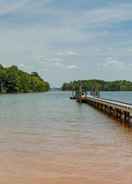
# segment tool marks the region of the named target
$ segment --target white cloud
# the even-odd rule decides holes
[[[53,58],[49,59],[51,62],[62,62],[64,60],[61,58]]]
[[[111,57],[107,57],[109,58],[106,58],[106,60],[103,64],[103,66],[106,70],[106,68],[110,68],[116,70],[114,69],[120,70],[124,70],[126,68],[126,64],[123,62],[115,59]]]
[[[77,52],[73,51],[67,51],[67,53],[66,54],[70,56],[77,56],[79,54]]]
[[[71,70],[78,69],[80,68],[76,65],[67,65],[59,62],[55,62],[52,66],[53,67],[54,66],[61,69],[68,69]]]
[[[74,51],[70,50],[66,51],[57,52],[56,55],[61,56],[78,56],[78,53]]]
[[[78,69],[80,68],[76,65],[69,65],[68,64],[67,69]]]
[[[63,68],[65,65],[64,64],[59,62],[55,62],[53,65],[59,68]]]
[[[23,64],[18,65],[21,67],[25,67],[25,65]]]

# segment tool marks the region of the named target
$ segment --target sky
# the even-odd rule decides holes
[[[54,0],[0,0],[0,63],[6,66],[15,65],[28,72],[36,71],[46,80],[50,82],[51,86],[58,87],[65,81],[89,79],[98,78],[96,79],[111,80],[118,80],[123,79],[132,81],[132,0]]]

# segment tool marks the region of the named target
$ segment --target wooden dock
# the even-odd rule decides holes
[[[79,102],[86,103],[101,111],[102,111],[107,114],[121,121],[126,122],[130,122],[132,113],[132,104],[124,103],[125,102],[116,101],[100,98],[99,98],[92,96],[88,95],[86,96],[80,96],[80,98],[77,98],[78,103]]]

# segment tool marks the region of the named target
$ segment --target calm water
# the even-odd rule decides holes
[[[113,100],[121,101],[126,102],[132,104],[132,92],[101,92],[101,97],[105,98],[108,99],[106,98]]]
[[[10,95],[4,95],[0,96],[0,183],[3,184],[79,184],[131,184],[132,180],[132,176],[131,172],[132,168],[132,129],[111,119],[100,112],[85,104],[79,104],[74,101],[69,100],[70,93],[66,92],[48,92],[50,93]],[[108,98],[116,99],[132,103],[132,93],[121,92],[112,93],[103,93],[101,96]]]

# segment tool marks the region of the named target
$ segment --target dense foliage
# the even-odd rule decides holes
[[[18,68],[17,66],[5,67],[4,68],[1,64],[0,67],[0,93],[19,93],[36,92],[40,92],[47,91],[49,90],[49,86],[48,82],[44,81],[36,72],[34,72],[30,74],[19,69]]]
[[[93,79],[95,80],[89,80],[75,81],[67,83],[64,83],[62,87],[62,90],[70,90],[77,89],[79,87],[80,83],[81,83],[83,87],[89,91],[95,86],[97,86],[95,87],[102,91],[132,91],[132,82],[124,80],[112,81],[107,81],[99,80]]]

